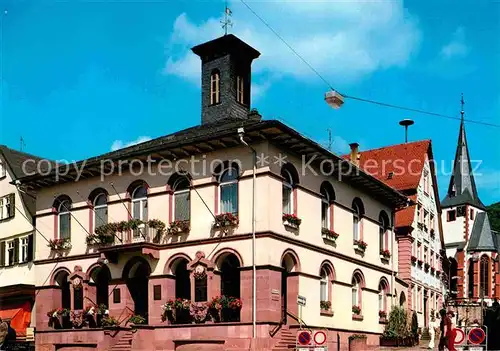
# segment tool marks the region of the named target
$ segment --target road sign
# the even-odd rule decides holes
[[[472,344],[478,345],[482,343],[485,339],[485,333],[482,329],[478,328],[474,328],[470,330],[468,336],[468,341]]]
[[[306,306],[306,298],[304,296],[298,295],[297,298],[297,304],[301,306]]]
[[[312,340],[311,333],[308,331],[299,331],[297,335],[297,342],[298,344],[303,346],[308,345],[310,345]]]
[[[324,345],[326,342],[327,336],[326,338],[326,333],[323,331],[316,331],[313,338],[315,344],[319,346]]]
[[[459,345],[463,343],[465,339],[465,334],[463,330],[459,328],[455,328],[454,330],[456,334],[455,333],[455,338],[454,343],[455,345]]]

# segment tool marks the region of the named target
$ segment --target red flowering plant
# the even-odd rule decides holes
[[[354,305],[352,307],[352,312],[357,315],[360,315],[361,314],[361,310],[360,306]]]
[[[212,298],[212,300],[207,302],[207,305],[209,309],[220,310],[222,309],[221,300],[220,302],[221,298],[220,296],[216,296]]]
[[[190,221],[188,220],[178,220],[172,222],[166,232],[170,235],[174,235],[182,233],[188,233],[190,230]]]
[[[339,236],[339,234],[333,231],[328,229],[329,228],[322,228],[322,237],[326,239],[336,240]]]
[[[379,313],[379,318],[384,319],[387,317],[387,312],[382,310],[380,310]]]
[[[242,308],[242,300],[238,298],[232,297],[230,297],[229,300],[228,308],[235,310],[238,310]]]
[[[331,301],[320,301],[320,306],[321,310],[330,310],[331,308]]]
[[[354,245],[356,245],[360,250],[365,251],[368,245],[367,243],[362,240],[354,240]]]
[[[430,267],[430,264],[429,263],[425,263],[424,266],[425,270],[428,271]]]
[[[196,323],[203,323],[206,319],[208,312],[208,306],[204,303],[199,302],[197,303],[192,303],[190,307],[190,314],[193,319]]]
[[[389,250],[387,248],[386,250],[382,250],[380,251],[380,255],[384,258],[389,259],[391,256],[391,254]]]
[[[421,266],[422,266],[423,262],[423,260],[421,259],[418,260],[418,265]]]
[[[161,306],[162,310],[161,318],[162,322],[166,321],[168,319],[172,319],[170,320],[175,321],[175,319],[176,301],[171,299]]]
[[[412,255],[411,258],[411,262],[415,264],[417,261],[417,257]]]
[[[233,227],[238,225],[238,217],[233,214],[228,212],[229,213],[224,213],[216,215],[215,218],[213,225],[213,229],[214,228]]]
[[[282,219],[285,224],[287,224],[297,227],[301,226],[300,225],[302,220],[299,218],[294,214],[286,214],[285,212],[282,216]]]
[[[191,309],[190,308],[191,301],[187,299],[177,298],[175,301],[174,305],[176,309],[187,310]]]
[[[62,239],[50,239],[47,246],[51,248],[51,250],[56,251],[68,250],[72,248],[69,238],[64,238]]]

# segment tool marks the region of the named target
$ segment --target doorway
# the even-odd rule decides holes
[[[134,303],[134,314],[139,315],[146,319],[146,325],[148,318],[148,292],[149,276],[151,272],[150,266],[145,259],[138,257],[133,257],[126,265],[124,269],[126,285]]]
[[[281,276],[281,320],[283,324],[287,325],[288,316],[288,312],[290,312],[292,306],[291,304],[295,302],[290,300],[289,291],[290,277],[290,273],[297,271],[298,261],[295,255],[289,252],[283,256],[281,263],[281,269],[282,267]]]

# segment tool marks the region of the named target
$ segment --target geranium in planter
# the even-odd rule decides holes
[[[176,323],[184,324],[191,323],[190,309],[191,305],[191,301],[187,299],[177,298],[175,301],[175,305],[176,311],[175,313]]]
[[[220,322],[221,320],[221,312],[222,308],[221,301],[220,302],[221,298],[220,296],[216,296],[212,298],[212,300],[207,302],[208,310],[208,312],[213,322]]]
[[[353,304],[352,309],[353,314],[358,315],[360,315],[361,314],[361,310],[360,306],[354,305]]]
[[[139,315],[134,315],[129,318],[128,323],[135,324],[144,324],[146,323],[146,319],[143,316]]]
[[[53,309],[47,312],[47,316],[49,317],[48,325],[49,327],[53,327],[55,329],[59,329],[62,327],[61,324],[60,318],[59,309]]]
[[[284,225],[287,226],[294,228],[298,228],[300,225],[302,220],[299,218],[294,214],[283,214],[282,216],[282,220]]]
[[[188,233],[190,230],[190,221],[188,220],[177,220],[179,221],[174,221],[172,222],[166,232],[170,235],[175,235],[183,233]]]
[[[331,308],[331,301],[320,301],[320,306],[321,310],[329,311]]]
[[[415,256],[411,256],[411,262],[414,264],[416,264],[417,260],[417,257]]]
[[[339,234],[327,228],[322,228],[322,237],[323,239],[335,242],[336,240],[339,236]]]
[[[208,309],[208,307],[206,303],[197,302],[199,303],[192,303],[190,307],[190,315],[192,319],[193,319],[195,323],[204,323],[207,317]]]
[[[381,250],[380,253],[381,258],[388,260],[391,256],[391,254],[389,250],[387,249],[385,250]]]
[[[425,263],[424,267],[425,271],[428,271],[430,267],[430,264],[429,263]]]
[[[420,259],[417,261],[419,266],[422,266],[423,264],[423,260]]]
[[[238,217],[234,215],[231,213],[221,213],[223,214],[216,215],[215,218],[214,222],[212,227],[215,229],[229,227],[234,227],[238,225]]]
[[[118,326],[119,324],[118,320],[115,318],[111,316],[107,315],[108,316],[103,317],[101,321],[101,325],[104,327],[109,327]]]
[[[50,247],[52,251],[62,251],[71,249],[71,243],[69,239],[70,238],[64,238],[62,239],[50,239],[48,245],[48,247]]]
[[[166,322],[167,318],[171,323],[175,323],[176,302],[173,300],[169,300],[163,305],[162,306],[162,311],[161,320]]]
[[[84,327],[85,326],[85,322],[84,315],[82,312],[71,312],[71,320],[73,328],[78,329],[80,329]]]
[[[379,312],[379,318],[382,319],[386,319],[387,317],[387,313],[385,311],[381,310]]]
[[[365,252],[365,251],[367,247],[367,243],[362,240],[354,240],[353,243],[356,250],[361,250],[359,251]]]

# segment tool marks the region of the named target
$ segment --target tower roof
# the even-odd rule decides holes
[[[203,61],[209,60],[229,54],[233,54],[252,60],[257,58],[260,56],[260,52],[255,49],[234,35],[233,34],[229,34],[201,44],[196,46],[191,49],[195,54],[201,57]]]
[[[467,250],[470,251],[498,251],[498,242],[497,233],[491,230],[491,229],[487,212],[481,212],[477,214],[473,226]]]
[[[481,209],[485,208],[478,196],[477,190],[472,170],[470,157],[467,142],[463,117],[460,126],[459,134],[455,157],[452,175],[451,176],[447,194],[441,203],[441,207],[450,207],[465,204],[469,204]]]

